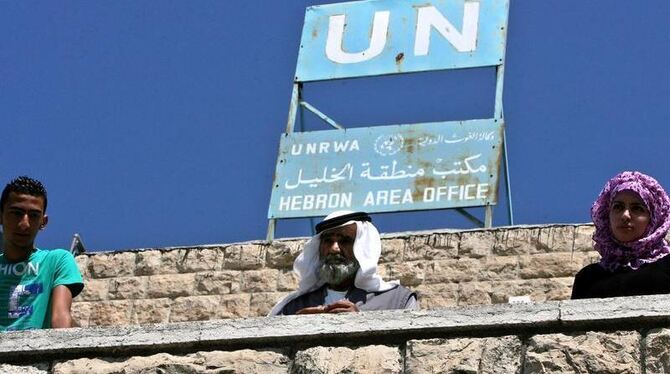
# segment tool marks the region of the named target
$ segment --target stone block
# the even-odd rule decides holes
[[[280,353],[272,351],[258,351],[247,349],[229,352],[216,351],[208,352],[199,352],[188,356],[196,359],[197,364],[209,370],[215,369],[220,373],[261,373],[274,374],[287,373],[289,368],[290,361],[288,357]]]
[[[640,357],[640,336],[638,332],[632,331],[620,331],[611,333],[599,332],[589,332],[579,335],[550,334],[533,336],[529,339],[523,370],[528,373],[631,373],[641,373]]]
[[[397,238],[390,238],[386,239],[382,239],[382,249],[379,263],[384,263],[397,262],[402,260],[403,255],[406,251],[406,243],[405,239]]]
[[[576,258],[581,258],[582,262],[582,266],[584,267],[590,264],[599,262],[601,257],[599,253],[595,251],[590,251],[588,252],[574,252],[575,259]]]
[[[477,274],[476,279],[480,281],[505,281],[519,279],[519,258],[516,256],[488,256],[486,259],[479,263],[480,270]]]
[[[594,247],[592,237],[595,229],[594,225],[582,225],[575,227],[573,247],[573,252],[585,252],[594,251]]]
[[[0,373],[7,374],[49,374],[49,363],[41,363],[39,364],[27,365],[23,366],[6,364],[0,364]]]
[[[492,253],[493,248],[496,241],[495,232],[493,231],[470,231],[461,233],[458,254],[462,257],[481,258],[487,256]]]
[[[343,347],[315,347],[300,351],[296,353],[293,365],[292,372],[296,374],[337,373],[402,373],[403,370],[401,357],[398,348],[377,345],[354,349]]]
[[[277,280],[279,273],[279,271],[275,269],[264,269],[260,270],[250,270],[242,272],[242,284],[241,288],[242,292],[274,292],[277,288]]]
[[[268,315],[274,305],[280,300],[287,295],[287,293],[277,292],[269,292],[267,293],[255,293],[250,296],[250,304],[249,308],[248,317],[259,317]]]
[[[290,241],[275,241],[265,246],[265,248],[267,255],[267,266],[276,269],[291,269],[295,260],[301,251],[305,241],[303,240],[294,240]]]
[[[492,304],[492,300],[491,296],[492,288],[491,284],[486,282],[471,282],[467,283],[459,284],[458,295],[458,306],[475,305],[487,305]]]
[[[424,270],[425,266],[423,262],[403,262],[401,263],[393,263],[384,265],[384,277],[391,280],[399,280],[402,285],[410,287],[419,285],[423,283],[425,276],[425,272]]]
[[[175,249],[161,252],[161,261],[160,270],[154,274],[171,274],[178,273],[182,262],[183,262],[186,255],[186,251],[182,249]]]
[[[458,302],[458,284],[424,284],[412,289],[418,294],[420,307],[422,309],[433,310],[457,306]]]
[[[153,275],[161,273],[162,263],[162,255],[161,251],[157,250],[146,250],[136,253],[136,260],[135,275]]]
[[[462,258],[464,259],[441,260],[432,261],[427,264],[425,280],[427,284],[444,283],[455,283],[468,282],[476,279],[481,270],[481,263],[479,260],[468,258]]]
[[[400,254],[401,256],[396,257],[397,260],[408,261],[416,261],[425,259],[426,251],[430,248],[428,244],[429,236],[427,235],[418,235],[414,236],[410,236],[401,240],[403,241],[405,246],[399,246]],[[395,240],[399,240],[401,239],[392,239]]]
[[[297,275],[291,270],[289,271],[280,271],[277,281],[277,291],[295,291],[298,287],[299,281]]]
[[[148,277],[140,276],[134,276],[132,277],[125,277],[113,278],[109,280],[109,299],[143,299],[146,295],[147,281]]]
[[[215,295],[208,296],[200,296],[180,297],[173,300],[171,307],[170,318],[170,322],[198,321],[216,319],[220,306],[221,296]]]
[[[132,305],[130,300],[117,300],[115,301],[105,301],[92,303],[92,306],[89,318],[89,326],[112,326],[129,325]]]
[[[230,295],[225,295],[221,296],[220,305],[216,313],[217,318],[223,319],[236,318],[242,318],[254,316],[250,314],[250,294],[232,294]]]
[[[89,327],[89,318],[91,314],[93,303],[91,302],[73,302],[71,309],[71,314],[73,321],[73,326],[78,327]]]
[[[178,372],[187,373],[195,373],[196,368],[191,365],[191,361],[187,358],[162,353],[150,356],[139,356],[127,358],[82,358],[66,361],[56,363],[53,368],[53,374],[83,374],[92,373],[101,374],[134,373],[174,373]]]
[[[147,282],[147,298],[160,298],[167,297],[172,298],[182,296],[189,296],[193,295],[195,287],[195,273],[186,273],[184,274],[173,274],[149,276]]]
[[[122,276],[129,276],[134,274],[135,266],[135,253],[131,252],[120,252],[116,253],[102,253],[93,255],[89,258],[88,267],[91,277],[92,278],[106,278]]]
[[[521,256],[519,262],[520,268],[519,275],[522,279],[545,278],[549,278],[573,276],[583,267],[583,260],[581,257],[573,258],[572,253],[543,253],[531,255]]]
[[[216,271],[222,269],[223,259],[223,249],[214,247],[216,248],[196,248],[184,249],[184,256],[178,264],[178,271],[181,273],[188,273],[206,271]]]
[[[565,277],[563,278],[557,278],[547,279],[543,282],[544,292],[545,297],[544,301],[553,301],[568,300],[570,299],[572,286],[574,279],[573,277]]]
[[[183,356],[161,353],[149,356],[138,356],[126,358],[83,358],[56,363],[53,370],[55,374],[86,374],[90,373],[103,374],[130,373],[265,373],[271,374],[288,372],[289,358],[279,353],[268,351],[239,350],[240,351],[226,352],[217,351],[209,352],[199,352]]]
[[[224,251],[224,263],[223,265],[224,269],[237,270],[253,270],[262,268],[265,264],[266,250],[265,246],[257,244],[246,244],[242,245],[237,245],[226,247]]]
[[[435,259],[458,258],[458,250],[460,239],[460,233],[437,233],[429,236],[428,243],[428,247],[425,253],[425,259],[430,260]]]
[[[131,314],[131,322],[134,324],[144,324],[165,323],[169,322],[171,301],[165,297],[160,299],[155,299],[135,300],[133,303],[133,310]]]
[[[572,252],[573,247],[575,226],[550,226],[541,228],[539,232],[539,239],[536,246],[530,250],[530,254],[537,253],[560,252]]]
[[[506,373],[513,374],[520,373],[521,365],[521,355],[522,347],[520,339],[515,336],[502,336],[504,337],[486,338],[434,339],[428,340],[412,340],[407,343],[406,362],[406,373],[455,373],[499,374]]]
[[[240,292],[241,272],[239,271],[219,271],[217,272],[207,272],[197,273],[195,276],[195,292],[199,295],[217,295],[235,293]]]
[[[89,260],[89,256],[87,255],[80,255],[75,257],[75,261],[79,270],[83,278],[88,278],[90,277],[90,273],[88,265]]]
[[[109,287],[108,286],[109,279],[87,279],[83,281],[85,285],[82,291],[76,298],[76,300],[87,301],[94,301],[107,300],[108,296]]]
[[[670,372],[670,350],[667,348],[670,347],[670,329],[664,328],[651,330],[649,331],[645,340],[646,352],[645,368],[647,373],[666,373]]]
[[[496,241],[493,249],[493,253],[498,256],[512,256],[525,255],[530,253],[532,248],[536,247],[539,240],[540,230],[536,228],[521,228],[517,229],[507,229],[496,231]]]
[[[571,293],[572,277],[565,278],[537,279],[491,283],[492,287],[491,296],[491,302],[495,304],[502,303],[508,303],[509,297],[514,296],[529,296],[532,302],[543,302],[551,300],[565,300],[570,298]]]

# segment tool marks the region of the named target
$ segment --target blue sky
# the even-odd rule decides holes
[[[0,2],[0,119],[1,123],[0,174],[3,183],[22,173],[42,179],[49,191],[50,226],[37,238],[39,247],[67,247],[73,232],[80,232],[88,249],[105,250],[233,242],[265,238],[266,218],[279,142],[285,126],[305,7],[330,1],[270,1],[230,0],[222,1]],[[515,224],[589,222],[589,207],[607,179],[622,170],[641,170],[670,187],[670,169],[666,164],[670,129],[664,124],[670,95],[667,62],[670,33],[665,31],[670,14],[670,1],[593,0],[587,2],[511,0],[507,46],[504,101]],[[467,70],[315,83],[304,86],[306,98],[344,123],[359,126],[490,117],[493,109],[493,69]],[[437,228],[463,228],[472,226],[452,211],[375,215],[375,221],[382,232]],[[308,218],[278,222],[277,237],[310,235]],[[493,224],[507,225],[503,189]],[[317,121],[306,121],[306,129],[326,129]]]

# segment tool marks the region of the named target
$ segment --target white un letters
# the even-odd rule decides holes
[[[460,32],[436,7],[430,5],[417,8],[417,21],[413,52],[415,56],[424,56],[429,53],[431,32],[434,27],[458,52],[471,52],[476,49],[480,6],[479,1],[465,1],[462,28]],[[333,62],[344,64],[351,64],[370,60],[381,54],[385,47],[389,32],[389,21],[392,14],[389,10],[375,12],[372,23],[372,31],[367,49],[360,52],[344,52],[343,47],[343,37],[346,24],[346,15],[333,15],[329,17],[328,34],[326,44],[326,57]]]

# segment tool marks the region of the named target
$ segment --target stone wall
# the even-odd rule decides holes
[[[149,249],[114,253],[92,253],[76,257],[87,287],[72,305],[76,322],[81,326],[107,326],[209,320],[261,316],[266,315],[274,303],[298,285],[291,270],[293,261],[301,250],[306,239],[276,240],[271,243],[257,242],[178,248]],[[447,307],[507,303],[509,297],[527,295],[535,302],[569,299],[574,274],[581,268],[599,258],[592,248],[591,237],[593,229],[592,225],[552,225],[513,227],[479,230],[402,233],[383,236],[383,252],[379,270],[386,279],[396,279],[419,293],[422,309],[433,310]]]
[[[60,374],[121,373],[458,373],[670,373],[670,295],[655,295],[638,297],[549,302],[533,304],[470,306],[428,311],[391,311],[328,315],[284,316],[118,327],[104,327],[0,333],[0,373],[56,373]]]

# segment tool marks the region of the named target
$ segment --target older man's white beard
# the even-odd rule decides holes
[[[319,276],[321,280],[328,284],[334,285],[338,285],[345,281],[354,277],[359,268],[358,260],[347,261],[344,257],[337,255],[329,255],[324,259],[322,264],[319,269]]]

